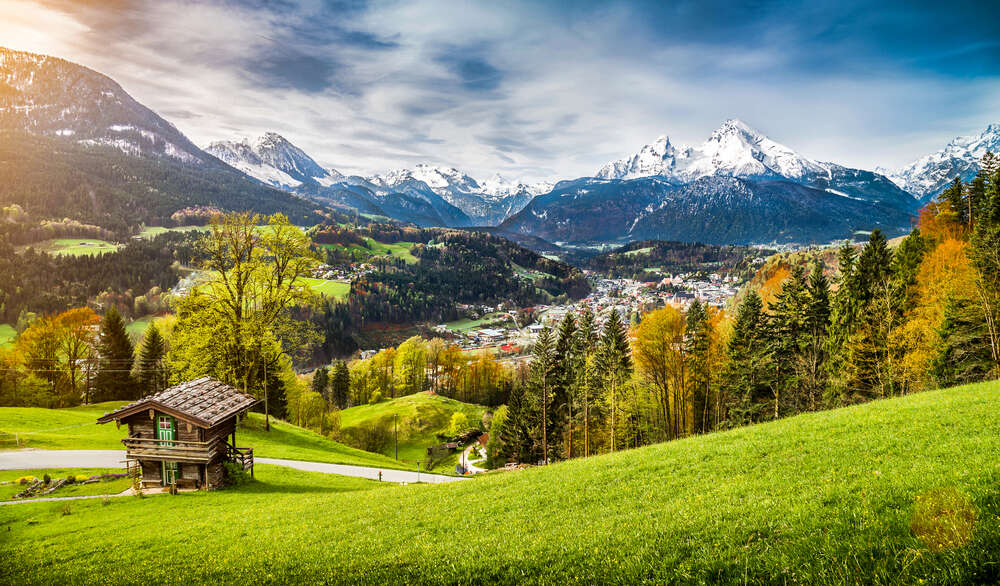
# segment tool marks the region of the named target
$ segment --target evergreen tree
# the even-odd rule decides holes
[[[157,393],[165,388],[167,379],[164,360],[166,352],[165,341],[154,323],[147,328],[136,357],[134,370],[136,384],[139,390],[140,397],[146,396]]]
[[[916,302],[915,287],[920,265],[927,250],[927,243],[919,228],[914,228],[912,232],[901,242],[892,260],[892,271],[894,286],[894,295],[898,303],[896,309],[901,315],[913,309]]]
[[[859,257],[850,292],[856,313],[855,325],[847,339],[846,349],[847,353],[844,369],[846,383],[841,399],[848,403],[871,398],[891,396],[896,392],[896,353],[890,348],[889,341],[901,321],[893,281],[893,255],[882,232],[876,228],[872,233]]]
[[[932,364],[932,375],[939,386],[945,387],[979,381],[995,377],[993,359],[988,338],[989,334],[978,307],[969,302],[949,297],[945,303],[944,319],[938,331],[940,342],[937,355]]]
[[[727,389],[731,393],[729,409],[729,421],[735,425],[763,420],[768,412],[767,405],[771,393],[768,384],[769,361],[767,356],[765,322],[762,300],[755,291],[750,291],[738,306],[736,319],[727,349],[728,363],[724,376]]]
[[[575,345],[574,354],[577,358],[577,370],[578,396],[582,409],[584,441],[584,456],[590,456],[590,430],[591,412],[597,379],[594,364],[594,357],[599,337],[593,311],[587,306],[580,318],[575,339]]]
[[[967,207],[965,195],[965,187],[957,175],[946,189],[937,197],[939,201],[948,205],[948,213],[954,214],[954,217],[959,223],[966,224],[968,220],[967,213]]]
[[[805,408],[816,411],[818,398],[822,397],[826,388],[828,375],[826,365],[828,357],[827,346],[827,334],[830,324],[831,314],[829,284],[823,272],[823,265],[817,261],[813,267],[807,288],[807,305],[804,322],[805,341],[802,351],[803,368],[802,381],[806,403]]]
[[[325,366],[317,369],[314,373],[311,384],[311,390],[321,396],[327,403],[331,403],[330,390],[330,384],[329,369]]]
[[[350,373],[346,363],[342,361],[338,361],[334,367],[330,382],[330,400],[333,405],[339,409],[343,409],[349,407],[350,387]]]
[[[566,457],[572,457],[573,405],[575,399],[577,378],[579,365],[577,355],[578,345],[576,341],[576,323],[571,313],[567,313],[559,326],[554,352],[554,366],[552,390],[552,401],[554,414],[556,419],[555,436],[549,440],[555,444],[564,444],[563,439],[568,440],[568,445],[564,445]]]
[[[801,384],[804,362],[803,356],[807,338],[806,320],[809,302],[808,289],[804,268],[795,266],[790,277],[783,282],[782,288],[771,305],[767,322],[768,352],[773,371],[768,381],[774,398],[773,414],[775,418],[779,417],[782,407],[787,411],[796,412],[803,410],[808,403],[808,399],[801,393]]]
[[[95,380],[95,395],[98,401],[125,400],[138,398],[141,392],[134,385],[131,376],[131,369],[134,359],[134,349],[123,319],[115,308],[111,307],[105,314],[101,324],[97,345],[99,357],[98,370]]]
[[[526,392],[528,385],[516,384],[512,388],[508,401],[506,421],[499,433],[501,444],[501,454],[507,461],[528,462],[534,460],[535,453],[534,430],[536,425],[534,412]]]
[[[631,351],[624,325],[617,311],[612,308],[608,314],[600,344],[596,357],[597,368],[609,392],[610,406],[610,432],[611,452],[616,450],[616,422],[618,406],[618,392],[623,383],[631,376],[632,368]]]
[[[550,442],[550,438],[554,438],[557,420],[554,408],[553,389],[557,375],[556,350],[550,328],[545,328],[540,333],[534,347],[529,383],[531,407],[537,418],[535,443],[540,452],[542,461],[547,465],[556,450],[556,446]]]
[[[686,317],[685,351],[688,358],[688,367],[692,405],[694,431],[703,433],[710,430],[709,415],[711,409],[712,367],[710,354],[712,333],[707,312],[704,305],[695,299],[688,310]]]
[[[984,342],[989,349],[993,361],[992,378],[1000,378],[1000,173],[996,173],[988,184],[985,201],[981,208],[982,212],[970,240],[969,257],[977,271],[976,292],[980,310],[980,320],[984,327],[986,336]]]

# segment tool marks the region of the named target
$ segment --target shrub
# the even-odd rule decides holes
[[[21,477],[17,480],[18,484],[24,485],[35,481],[37,477],[31,476],[23,476],[25,477]]]
[[[72,474],[70,474],[65,479],[67,484],[73,484],[76,480],[76,476]]]
[[[246,483],[250,481],[250,476],[240,465],[234,462],[223,462],[225,481],[227,485],[238,486]]]
[[[43,477],[43,483],[46,485],[50,484],[51,480],[51,479],[50,475],[46,473]]]
[[[90,479],[91,478],[85,475],[77,475],[75,478],[77,483],[78,482],[82,482],[86,481]]]

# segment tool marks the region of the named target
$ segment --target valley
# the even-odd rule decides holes
[[[999,16],[988,8],[722,2],[713,5],[624,2],[603,5],[379,3],[125,1],[113,4],[22,0],[0,12],[0,177],[0,583],[815,584],[994,584],[1000,582],[1000,151],[999,113],[988,89],[1000,71],[989,54]]]

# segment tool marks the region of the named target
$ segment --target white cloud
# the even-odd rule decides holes
[[[199,144],[273,130],[284,135],[321,161],[348,173],[367,173],[424,162],[453,165],[483,178],[495,171],[527,180],[585,175],[666,133],[676,142],[700,142],[724,119],[736,116],[810,157],[867,168],[898,165],[941,146],[954,135],[976,131],[1000,114],[998,83],[989,77],[961,84],[929,74],[887,75],[882,71],[807,70],[789,74],[795,48],[782,28],[766,35],[768,42],[752,47],[687,39],[652,38],[635,24],[635,10],[614,4],[601,9],[558,14],[538,4],[397,2],[379,3],[364,12],[328,14],[317,1],[298,11],[270,11],[231,4],[207,4],[162,0],[110,11],[71,3],[48,7],[24,0],[0,0],[0,38],[6,46],[56,55],[92,67],[118,80],[136,99],[159,112]],[[266,57],[282,51],[302,51],[332,64],[331,86],[322,93],[267,83]],[[480,59],[503,75],[499,86],[474,92],[437,58],[445,51],[457,58]],[[298,29],[315,23],[384,40],[395,47],[373,49],[362,43],[314,40]]]

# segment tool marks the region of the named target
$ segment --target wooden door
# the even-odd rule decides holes
[[[166,446],[173,446],[176,439],[176,419],[167,415],[159,415],[157,419],[157,439],[161,440],[158,444]],[[176,483],[176,478],[178,470],[178,462],[163,462],[161,479],[164,486]]]

